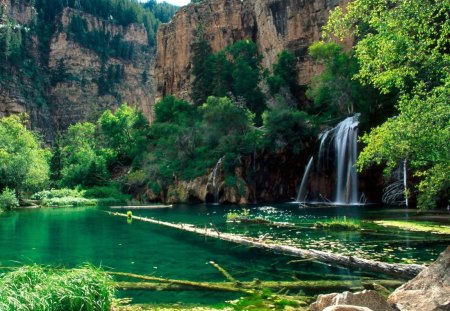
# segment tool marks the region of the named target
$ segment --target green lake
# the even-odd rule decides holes
[[[213,261],[221,265],[236,278],[243,281],[257,278],[263,280],[335,280],[368,277],[381,278],[366,272],[350,270],[312,262],[292,263],[293,258],[203,237],[180,231],[134,220],[130,224],[125,218],[108,215],[100,208],[63,208],[59,209],[32,209],[0,214],[0,266],[6,267],[15,265],[37,263],[73,267],[87,262],[104,267],[108,270],[152,275],[160,277],[201,281],[224,281],[224,277],[208,262]],[[226,223],[226,213],[237,210],[237,206],[200,205],[177,205],[171,208],[133,210],[133,214],[173,222],[191,223],[203,227],[212,223],[220,230],[253,236],[261,236],[301,247],[334,251],[394,262],[411,262],[426,263],[436,259],[438,255],[450,242],[450,236],[404,231],[398,229],[368,230],[357,232],[341,232],[317,230],[312,227],[314,222],[337,216],[344,216],[366,220],[379,220],[384,219],[441,221],[444,225],[449,214],[419,214],[414,210],[373,207],[316,207],[300,208],[295,204],[284,204],[265,206],[250,206],[250,215],[274,221],[296,224],[295,228],[280,228],[263,225],[243,225]],[[119,296],[132,297],[134,302],[215,304],[237,297],[228,293],[196,292],[128,292],[120,292]]]

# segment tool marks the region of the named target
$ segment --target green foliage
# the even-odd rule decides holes
[[[311,118],[304,112],[291,109],[284,108],[280,109],[266,111],[263,115],[263,120],[265,132],[264,139],[264,145],[271,150],[291,150],[295,153],[301,152],[305,147],[306,142],[317,135],[317,129],[315,123],[311,122]]]
[[[28,130],[25,126],[25,121],[16,115],[0,119],[0,189],[7,187],[14,189],[19,192],[36,190],[43,187],[47,184],[49,177],[49,166],[48,164],[49,154],[48,150],[41,148],[41,144],[40,140],[36,134]]]
[[[97,268],[89,266],[67,270],[63,269],[54,269],[36,265],[20,267],[14,271],[7,273],[0,278],[0,309],[7,311],[20,310],[49,311],[64,310],[73,311],[77,310],[106,311],[111,309],[114,292],[112,279],[105,273]]]
[[[261,69],[260,67],[261,57],[258,53],[256,44],[249,40],[245,40],[239,41],[229,46],[222,51],[212,54],[211,48],[199,29],[199,38],[194,45],[193,70],[194,79],[192,96],[196,104],[199,105],[205,102],[209,96],[213,96],[220,97],[232,95],[237,98],[242,99],[243,103],[251,112],[255,113],[255,120],[257,124],[262,123],[260,119],[265,107],[265,102],[264,97],[258,86],[261,78]]]
[[[391,0],[375,1],[355,0],[348,5],[345,14],[341,8],[336,8],[331,15],[328,24],[325,28],[327,34],[343,38],[352,33],[359,39],[355,49],[356,56],[361,66],[356,76],[363,82],[371,84],[386,94],[396,89],[405,92],[410,92],[421,82],[429,89],[441,84],[450,71],[450,55],[448,51],[450,44],[450,20],[448,10],[450,4],[449,0],[438,1],[432,0],[421,0],[401,1]]]
[[[101,116],[98,121],[100,127],[104,145],[113,150],[116,155],[117,161],[126,163],[130,163],[144,151],[146,147],[149,128],[148,121],[141,111],[136,108],[132,108],[126,104],[122,104],[114,113],[109,110],[105,111]]]
[[[316,222],[314,226],[319,229],[341,230],[350,231],[356,231],[361,230],[361,224],[360,220],[356,219],[348,218],[345,216],[343,217],[339,217],[333,218],[329,220],[321,222]]]
[[[94,124],[86,122],[87,123],[78,123],[70,126],[63,140],[63,147],[61,152],[63,161],[63,168],[61,172],[62,178],[59,185],[73,187],[79,185],[88,187],[90,186],[106,184],[109,179],[108,165],[108,160],[114,157],[111,150],[103,149],[99,145],[98,134]]]
[[[355,0],[348,5],[345,12],[339,8],[335,9],[326,28],[326,34],[342,38],[353,33],[358,39],[355,49],[355,56],[360,66],[355,76],[363,83],[371,84],[381,92],[387,94],[399,93],[398,116],[390,119],[361,139],[368,145],[363,151],[358,162],[360,170],[373,163],[386,164],[388,174],[400,161],[407,160],[411,172],[420,179],[418,205],[422,208],[434,207],[439,200],[444,207],[448,204],[449,183],[446,179],[450,170],[449,148],[450,108],[449,102],[450,70],[450,35],[449,0],[440,1],[428,0],[395,1],[391,0],[377,1]]]
[[[80,197],[57,197],[53,198],[43,199],[40,204],[45,207],[67,207],[88,206],[94,206],[98,205],[98,200],[92,199],[88,199]]]
[[[83,196],[83,192],[76,189],[63,188],[61,189],[56,189],[46,190],[35,193],[31,196],[31,199],[36,200],[40,200],[56,198],[72,197],[76,198],[77,197],[81,197]]]
[[[244,219],[248,219],[248,218],[250,214],[250,210],[245,208],[241,210],[243,211],[230,212],[226,214],[226,218],[227,222],[235,222]]]
[[[417,176],[424,177],[419,184],[419,207],[424,208],[433,207],[438,198],[438,194],[447,195],[450,187],[447,175],[450,171],[450,148],[448,143],[450,139],[450,84],[435,88],[431,93],[420,92],[412,97],[404,96],[399,103],[399,117],[391,118],[379,127],[375,128],[371,133],[363,136],[362,140],[367,146],[361,154],[358,160],[359,169],[363,169],[373,163],[380,164],[384,163],[387,167],[386,173],[390,173],[402,160],[407,159],[409,168],[413,170]]]
[[[374,124],[384,120],[385,116],[392,111],[392,102],[384,100],[372,87],[362,85],[360,81],[353,79],[354,75],[358,73],[359,67],[358,63],[352,52],[345,52],[341,46],[335,43],[316,42],[309,47],[309,55],[313,58],[320,64],[324,65],[325,69],[322,73],[312,79],[308,86],[307,97],[313,100],[314,104],[311,112],[315,114],[320,114],[321,118],[325,120],[331,120],[352,115],[358,112],[362,114],[362,122],[370,121]]]
[[[297,73],[295,56],[291,53],[285,50],[283,50],[278,56],[277,63],[274,64],[273,69],[273,75],[267,78],[271,94],[273,95],[279,92],[280,88],[283,86],[287,86],[293,94],[296,92],[298,87],[297,83],[297,79],[298,73]]]
[[[10,189],[7,187],[5,188],[4,188],[0,195],[0,212],[3,208],[3,210],[11,210],[19,206],[19,202],[16,196],[16,195],[15,191]]]
[[[117,185],[111,185],[107,186],[98,186],[90,188],[87,189],[83,191],[83,197],[87,198],[98,199],[109,199],[112,201],[114,200],[118,202],[125,202],[131,199],[132,198],[128,195],[122,193]]]

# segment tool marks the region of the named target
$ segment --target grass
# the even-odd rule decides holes
[[[114,297],[114,292],[113,283],[111,277],[101,270],[91,266],[87,266],[68,270],[64,269],[56,269],[35,265],[31,265],[18,268],[11,272],[4,274],[0,279],[0,310],[5,311],[21,310],[46,311],[56,311],[62,310],[73,311],[77,310],[96,311],[107,311],[111,310],[112,301]]]
[[[360,220],[349,218],[348,219],[345,215],[344,217],[339,217],[333,218],[327,221],[320,222],[316,222],[314,226],[319,229],[339,230],[346,231],[356,231],[361,230],[361,224]]]
[[[244,208],[242,211],[230,212],[226,214],[227,223],[228,222],[239,222],[239,221],[244,219],[248,219],[250,212],[249,210]]]
[[[89,206],[101,206],[122,204],[131,199],[131,196],[122,193],[117,186],[113,185],[107,186],[99,186],[83,190],[77,189],[69,189],[67,188],[46,190],[33,194],[31,198],[35,200],[41,200],[41,206],[48,207],[66,207]]]
[[[426,232],[440,234],[450,234],[450,226],[440,225],[433,223],[428,222],[424,222],[402,221],[391,220],[387,221],[374,221],[375,224],[386,227],[395,227],[404,230],[420,232]]]
[[[60,198],[54,198],[44,199],[41,201],[41,205],[45,207],[66,207],[87,206],[95,206],[98,204],[97,200],[93,199],[88,199],[80,197],[64,197]]]

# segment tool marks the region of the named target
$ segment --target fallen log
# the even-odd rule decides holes
[[[176,224],[143,217],[132,216],[133,219],[185,231],[218,239],[230,242],[271,251],[281,254],[303,258],[310,259],[337,266],[354,269],[362,269],[406,280],[412,279],[426,267],[422,265],[412,264],[398,264],[381,262],[352,256],[347,256],[339,254],[317,250],[297,248],[293,246],[276,244],[254,238],[229,233],[219,232],[216,228],[212,229],[208,228],[199,228],[190,224]],[[124,217],[129,217],[125,214],[110,212],[105,211],[110,215]]]
[[[256,290],[267,289],[274,291],[280,290],[297,291],[315,291],[313,292],[330,291],[362,290],[368,287],[372,287],[372,283],[368,282],[338,281],[263,281],[241,282],[199,282],[172,280],[166,280],[158,283],[152,282],[115,282],[115,288],[123,290],[143,290],[166,291],[195,291],[199,290],[206,291],[214,291],[237,292],[249,294]],[[397,287],[402,283],[398,281],[390,281],[380,280],[375,283],[382,285],[386,285],[390,287]]]

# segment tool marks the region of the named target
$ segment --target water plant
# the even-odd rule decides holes
[[[100,269],[92,266],[85,266],[68,270],[66,269],[57,269],[35,265],[24,266],[3,275],[0,279],[0,310],[10,311],[17,310],[51,311],[56,310],[68,310],[106,311],[111,309],[112,301],[114,294],[114,289],[111,277]]]
[[[343,230],[354,231],[361,230],[361,224],[360,220],[349,218],[345,216],[341,217],[336,217],[326,221],[316,222],[314,225],[315,228],[322,229],[339,230]]]
[[[243,211],[236,211],[227,213],[226,216],[227,222],[239,222],[239,221],[248,219],[250,213],[249,209],[245,209],[245,208],[241,210]]]

